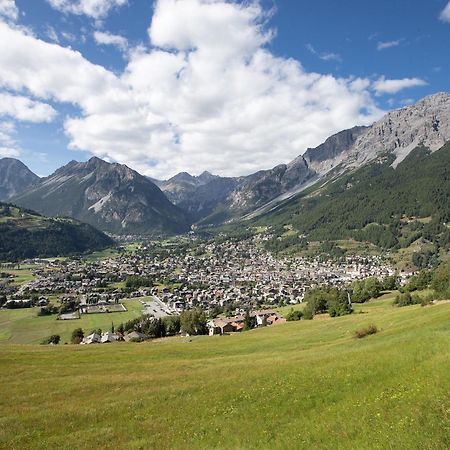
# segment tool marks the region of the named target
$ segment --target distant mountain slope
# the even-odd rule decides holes
[[[0,161],[0,201],[8,199],[25,191],[26,189],[39,180],[39,177],[30,170],[19,160],[12,158],[2,158]]]
[[[345,130],[332,136],[317,148],[307,150],[304,156],[300,155],[288,164],[281,164],[272,169],[260,171],[246,177],[241,177],[235,188],[228,195],[215,209],[210,215],[202,218],[200,222],[204,224],[218,224],[226,220],[243,217],[264,212],[278,203],[294,195],[322,176],[322,173],[326,173],[329,169],[324,169],[328,161],[337,159],[348,150],[366,129],[365,127],[356,127],[349,130]]]
[[[218,205],[225,201],[228,197],[242,182],[244,178],[221,177],[205,172],[198,176],[193,176],[185,172],[176,175],[170,179],[159,183],[159,185],[170,201],[188,213],[194,222],[198,221],[212,213],[216,209]]]
[[[0,261],[13,261],[27,258],[60,256],[74,254],[103,249],[113,244],[113,240],[103,233],[89,225],[70,219],[53,219],[42,216],[32,211],[23,209],[10,204],[0,203]]]
[[[382,155],[390,154],[393,158],[391,164],[395,167],[419,145],[424,145],[432,151],[439,149],[450,139],[450,93],[437,93],[421,100],[415,104],[390,112],[370,127],[357,127],[337,133],[315,148],[309,149],[287,165],[283,165],[242,178],[239,184],[229,195],[210,215],[201,219],[200,224],[217,224],[230,219],[238,220],[243,217],[253,217],[265,213],[310,186],[312,181],[331,176],[338,176],[348,171],[364,166]]]
[[[87,162],[72,161],[19,196],[14,197],[13,201],[21,206],[34,209],[43,214],[50,216],[69,216],[90,224],[104,231],[119,234],[146,234],[150,235],[175,233],[186,231],[190,224],[186,214],[170,202],[156,185],[147,178],[124,165],[108,163],[94,156]]]
[[[430,217],[431,222],[428,226],[430,234],[434,238],[441,237],[445,246],[450,245],[450,229],[444,224],[450,222],[450,142],[434,153],[423,147],[415,148],[396,168],[392,167],[396,155],[387,154],[360,168],[325,183],[320,182],[303,193],[256,220],[254,224],[280,226],[290,224],[301,233],[314,240],[353,238],[370,241],[383,247],[392,247],[398,244],[401,234],[400,224],[405,218],[420,217]]]

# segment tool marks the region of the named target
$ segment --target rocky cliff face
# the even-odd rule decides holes
[[[52,175],[44,179],[36,186],[13,199],[18,205],[34,209],[41,213],[51,216],[63,215],[79,219],[107,232],[122,234],[162,234],[186,231],[190,224],[185,213],[171,203],[154,183],[124,165],[108,163],[95,157],[86,162],[73,161],[58,170]]]
[[[360,126],[347,130],[342,131],[330,137],[322,144],[315,148],[308,148],[304,155],[299,157],[305,160],[310,168],[318,174],[324,174],[334,167],[338,165],[347,158],[348,151],[350,150],[358,138],[366,132],[369,128]]]
[[[230,194],[228,201],[230,208],[238,211],[247,212],[252,209],[259,207],[298,185],[305,183],[315,173],[309,169],[305,160],[301,156],[288,165],[283,164],[279,165],[272,169],[258,172],[245,178],[240,187]]]
[[[438,93],[421,100],[414,105],[390,112],[372,126],[358,138],[348,152],[346,165],[350,167],[358,167],[384,153],[391,153],[395,155],[395,161],[393,165],[395,167],[417,146],[422,145],[433,151],[440,149],[444,144],[450,140],[450,93]]]
[[[38,181],[39,177],[33,173],[30,169],[20,161],[12,158],[2,158],[0,161],[0,200],[7,200],[16,195],[26,190],[30,186]]]

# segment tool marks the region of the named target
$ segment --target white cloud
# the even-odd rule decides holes
[[[439,17],[441,21],[445,22],[450,23],[450,2],[449,2],[441,13]]]
[[[56,111],[50,105],[32,100],[26,97],[12,95],[8,93],[4,93],[0,92],[0,116],[6,115],[22,121],[39,122],[51,122],[56,115]]]
[[[382,50],[398,46],[401,44],[401,40],[394,40],[392,41],[382,41],[378,42],[377,46],[377,50]]]
[[[13,122],[9,121],[0,121],[0,146],[8,146],[10,147],[15,145],[15,141],[14,137],[13,137],[16,132],[15,124]]]
[[[15,157],[20,155],[20,151],[14,138],[16,131],[15,124],[10,121],[0,121],[0,157]]]
[[[373,88],[377,95],[388,94],[395,94],[400,91],[407,88],[418,87],[427,85],[427,82],[419,78],[390,79],[386,79],[385,77],[381,77],[373,83]]]
[[[59,37],[56,31],[52,26],[48,25],[47,24],[45,31],[46,36],[53,42],[59,43]]]
[[[53,8],[65,13],[80,15],[85,15],[95,19],[99,19],[103,18],[114,8],[126,5],[129,0],[47,0],[48,2]]]
[[[4,147],[0,146],[0,157],[16,157],[20,156],[20,150],[16,148]]]
[[[40,40],[0,23],[0,86],[22,93],[26,92],[43,101],[68,102],[80,108],[79,114],[66,119],[64,127],[73,149],[87,150],[96,155],[127,164],[148,175],[161,179],[184,169],[195,174],[207,169],[223,175],[241,175],[291,160],[309,147],[318,145],[332,133],[360,124],[370,124],[382,115],[371,95],[372,83],[366,79],[347,79],[305,71],[298,61],[274,56],[266,47],[275,34],[264,25],[267,17],[257,2],[235,3],[218,0],[160,0],[156,5],[149,32],[152,46],[130,49],[128,65],[120,76],[86,60],[79,52]]]
[[[15,0],[0,0],[0,16],[3,16],[11,20],[16,21],[18,17],[19,11],[15,3]]]
[[[118,47],[121,51],[126,51],[128,47],[128,43],[127,39],[121,36],[112,34],[108,32],[94,31],[94,37],[95,41],[99,44],[106,45],[112,45]]]
[[[342,62],[342,59],[340,55],[336,53],[330,52],[319,52],[314,48],[312,44],[308,43],[306,46],[307,50],[321,59],[325,61],[331,61]]]

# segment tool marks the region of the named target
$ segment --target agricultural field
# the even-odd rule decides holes
[[[72,320],[57,320],[56,315],[37,317],[38,308],[10,309],[4,309],[0,310],[0,346],[4,343],[18,343],[27,344],[31,343],[38,344],[45,338],[56,333],[61,336],[61,343],[70,342],[71,333],[76,328],[83,328],[86,332],[100,328],[104,330],[110,330],[112,322],[117,325],[140,316],[144,307],[139,300],[134,299],[123,301],[127,311],[95,314],[83,314],[80,319]]]
[[[0,345],[0,364],[3,373],[0,388],[0,448],[53,449],[91,448],[106,449],[220,449],[252,448],[333,449],[429,449],[442,450],[450,447],[450,363],[449,352],[450,330],[450,303],[443,301],[431,306],[392,307],[393,292],[357,307],[353,315],[330,319],[292,322],[270,328],[262,328],[234,335],[209,337],[169,338],[141,343],[123,343],[87,346]],[[375,324],[379,333],[360,339],[354,338],[354,331]]]

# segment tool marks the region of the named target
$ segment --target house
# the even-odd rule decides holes
[[[124,339],[126,342],[135,341],[140,341],[145,340],[146,337],[147,336],[142,333],[135,331],[128,333],[124,338]]]
[[[119,335],[116,334],[111,332],[106,332],[102,334],[101,339],[101,343],[108,343],[115,342],[119,340]]]
[[[100,343],[101,341],[101,335],[100,335],[96,333],[93,333],[83,339],[81,343],[82,344],[89,344]]]
[[[227,318],[221,319],[223,318],[218,318],[216,319],[210,320],[207,324],[208,330],[209,328],[209,335],[211,336],[215,334],[222,334],[235,331],[235,327],[231,321]]]

